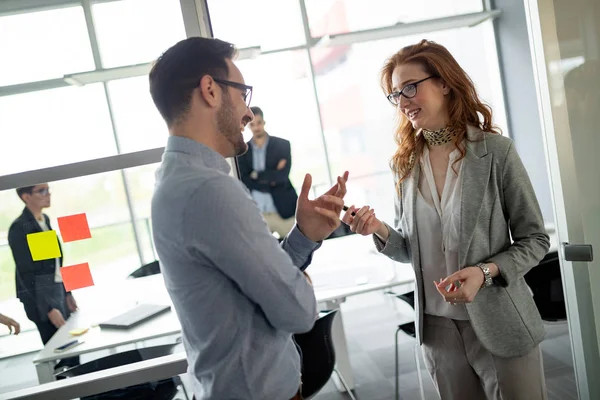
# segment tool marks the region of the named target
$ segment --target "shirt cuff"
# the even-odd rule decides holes
[[[300,231],[296,224],[284,240],[282,244],[283,249],[288,253],[294,264],[302,270],[307,268],[311,261],[313,252],[319,248],[322,244],[322,242],[317,243],[310,240]]]

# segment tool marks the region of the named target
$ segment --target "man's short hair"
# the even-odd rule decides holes
[[[256,116],[257,115],[261,116],[264,120],[264,114],[261,108],[257,107],[258,106],[255,106],[251,107],[251,109],[252,113]]]
[[[210,75],[215,78],[226,79],[229,73],[226,60],[235,57],[236,50],[233,44],[217,39],[197,37],[191,37],[179,42],[167,50],[156,60],[149,74],[150,92],[155,105],[169,128],[183,118],[189,110],[192,92],[199,84],[201,79],[206,75]]]
[[[25,187],[17,188],[16,191],[20,199],[23,200],[23,197],[21,197],[25,194],[33,194],[33,190],[35,186],[29,186]]]

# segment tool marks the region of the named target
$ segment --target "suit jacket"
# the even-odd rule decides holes
[[[493,286],[480,290],[472,303],[465,305],[468,315],[478,339],[492,353],[501,357],[515,357],[527,354],[543,340],[545,333],[540,315],[523,276],[546,255],[550,245],[549,238],[545,231],[543,219],[536,197],[527,173],[511,139],[498,135],[485,133],[474,127],[469,127],[467,132],[466,155],[463,161],[462,192],[460,232],[459,264],[462,268],[484,262],[496,263],[501,274],[494,280]],[[420,262],[418,238],[414,214],[420,170],[417,161],[410,177],[401,183],[401,195],[396,198],[395,229],[390,228],[390,236],[385,244],[375,237],[375,243],[379,250],[394,260],[402,262],[411,262],[415,270],[416,282],[415,311],[418,340],[422,344],[424,303],[423,286],[432,282],[423,282]]]
[[[65,307],[65,291],[63,283],[58,283],[54,281],[56,265],[55,259],[33,261],[26,237],[30,233],[43,232],[29,208],[25,208],[20,216],[10,225],[8,236],[9,245],[11,249],[16,267],[15,271],[16,289],[17,296],[26,307],[35,307],[42,321],[47,320],[47,313],[54,308],[60,310],[64,317],[68,316]],[[48,216],[44,215],[47,226],[52,229]],[[63,257],[60,257],[60,266],[62,266]]]
[[[255,180],[250,178],[250,175],[253,170],[253,154],[251,143],[248,141],[248,151],[244,154],[238,157],[238,162],[242,181],[247,186],[249,190],[255,190],[263,192],[267,192],[271,194],[277,211],[282,218],[286,219],[294,216],[298,197],[296,192],[289,179],[289,175],[291,168],[291,150],[290,141],[273,136],[269,136],[266,152],[265,170],[258,173],[258,178]],[[286,159],[286,166],[281,170],[277,170],[277,165],[281,159]]]

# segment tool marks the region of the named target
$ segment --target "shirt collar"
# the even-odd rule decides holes
[[[170,135],[165,148],[165,153],[170,152],[183,153],[200,160],[208,167],[221,171],[229,175],[231,169],[230,165],[224,157],[212,149],[194,140],[184,137]]]
[[[253,137],[250,142],[250,143],[254,151],[255,150],[259,150],[266,149],[267,146],[269,142],[269,136],[267,133],[266,136],[263,146],[259,148],[256,144]]]

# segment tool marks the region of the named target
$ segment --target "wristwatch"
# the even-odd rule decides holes
[[[484,281],[481,286],[481,288],[490,287],[493,283],[489,267],[484,263],[478,263],[476,266],[480,268],[482,271],[484,275]]]

